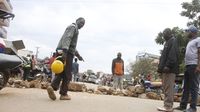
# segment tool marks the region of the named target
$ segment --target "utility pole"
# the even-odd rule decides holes
[[[41,47],[36,47],[36,61],[38,59],[39,49]]]

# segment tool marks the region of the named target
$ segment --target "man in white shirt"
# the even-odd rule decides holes
[[[187,36],[190,39],[187,45],[186,50],[185,57],[185,61],[186,69],[184,75],[184,80],[183,95],[180,104],[180,106],[174,109],[181,110],[185,110],[185,112],[197,112],[197,108],[196,108],[198,96],[199,85],[200,63],[200,37],[197,37],[198,31],[198,30],[195,26],[191,25],[186,31],[188,33]],[[188,100],[190,94],[191,96],[190,108],[186,109],[187,107]]]

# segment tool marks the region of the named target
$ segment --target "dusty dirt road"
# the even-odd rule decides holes
[[[69,92],[72,98],[72,100],[68,101],[60,101],[58,92],[56,92],[57,98],[57,100],[53,101],[48,98],[46,90],[38,89],[25,89],[9,88],[7,87],[0,91],[0,112],[157,112],[156,107],[158,106],[162,106],[163,102],[161,101],[150,100],[144,99],[125,97],[116,96],[100,95],[78,92]],[[175,103],[175,107],[179,104]],[[199,110],[200,112],[200,108],[198,108]],[[178,112],[180,111],[176,111],[174,112]]]

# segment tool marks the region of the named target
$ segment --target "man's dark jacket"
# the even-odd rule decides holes
[[[178,74],[179,72],[179,64],[178,62],[179,58],[178,60],[179,54],[178,43],[176,38],[172,37],[167,41],[166,42],[164,46],[164,48],[161,55],[158,67],[158,72],[160,73],[164,73],[163,69],[165,68],[163,67],[168,67],[170,69],[169,73],[173,73]]]

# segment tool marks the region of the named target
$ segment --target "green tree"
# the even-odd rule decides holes
[[[143,59],[138,60],[140,61],[132,62],[131,63],[130,62],[128,71],[131,75],[132,74],[133,77],[138,77],[139,74],[141,74],[145,76],[145,78],[147,74],[152,74],[155,79],[157,79],[158,75],[157,72],[157,68],[158,64],[153,62],[155,61],[152,59],[145,58]]]
[[[188,3],[190,2],[183,2],[182,4],[182,8],[185,9],[181,12],[181,16],[184,16],[188,18],[189,19],[189,23],[188,21],[187,25],[191,25],[192,24],[196,26],[198,28],[200,28],[200,0],[192,0],[192,2]]]

